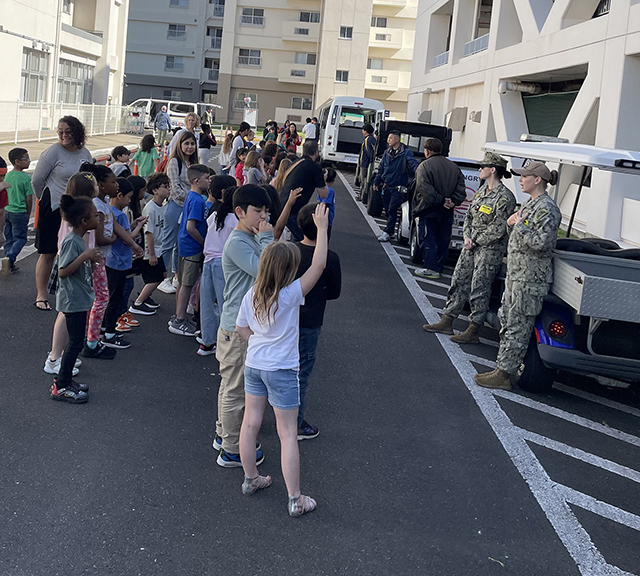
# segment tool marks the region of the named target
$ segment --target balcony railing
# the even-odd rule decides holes
[[[167,37],[168,39],[185,40],[186,38],[186,31],[184,30],[168,30]]]
[[[218,37],[211,37],[211,48],[219,50],[221,47],[222,38]]]
[[[261,67],[261,57],[239,56],[238,59],[238,65],[244,66],[257,67]]]
[[[219,69],[209,69],[208,74],[208,79],[212,81],[216,81],[216,83],[219,79]]]
[[[371,82],[373,83],[377,83],[386,84],[387,82],[387,76],[377,75],[372,75],[371,78]]]
[[[434,68],[442,66],[448,64],[449,58],[449,51],[444,52],[438,55],[434,58],[434,64],[433,66]]]
[[[306,77],[306,70],[295,69],[291,69],[290,72],[290,76],[295,77]]]
[[[224,5],[215,5],[213,9],[213,16],[216,17],[223,17],[224,15]]]
[[[165,71],[179,72],[183,72],[184,68],[184,64],[182,63],[170,62],[165,62],[165,66],[164,67]]]
[[[259,16],[241,15],[241,25],[264,26],[264,16]]]
[[[234,111],[244,110],[247,106],[245,104],[244,100],[233,100],[233,102],[232,107]],[[257,106],[257,101],[251,101],[248,107],[252,109],[256,109],[258,105]]]
[[[490,34],[486,34],[482,36],[465,44],[464,49],[464,57],[474,54],[478,53],[482,51],[487,50],[489,43],[489,38]]]

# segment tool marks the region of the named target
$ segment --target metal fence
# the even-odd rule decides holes
[[[14,101],[0,101],[0,144],[15,143],[26,141],[38,141],[58,138],[56,133],[58,120],[65,115],[70,115],[79,119],[84,125],[88,136],[123,133],[141,134],[145,131],[142,122],[144,110],[125,106],[85,104],[76,104]]]

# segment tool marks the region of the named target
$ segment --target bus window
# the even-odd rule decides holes
[[[326,127],[327,122],[330,108],[329,107],[325,108],[321,111],[321,113],[320,124],[322,129],[325,129]]]
[[[334,126],[335,126],[336,123],[339,106],[335,105],[337,106],[334,106],[331,118],[331,125]]]

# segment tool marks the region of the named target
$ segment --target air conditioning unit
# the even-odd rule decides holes
[[[452,111],[448,113],[447,127],[454,131],[463,131],[466,125],[467,115],[467,107],[455,107]]]
[[[481,121],[482,112],[480,111],[472,111],[469,115],[469,120],[475,123],[480,123]]]
[[[424,110],[419,114],[418,118],[418,122],[431,123],[432,119],[432,110]]]

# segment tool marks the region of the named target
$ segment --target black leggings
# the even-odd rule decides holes
[[[58,376],[58,387],[61,388],[71,383],[73,369],[78,356],[84,345],[87,317],[87,311],[80,312],[64,313],[68,332],[68,343],[64,351],[61,361],[61,365]]]
[[[122,300],[123,302],[127,270],[119,270],[108,267],[106,267],[109,295],[109,302],[105,314],[104,324],[107,333],[115,333],[116,324],[118,319],[121,314]]]

